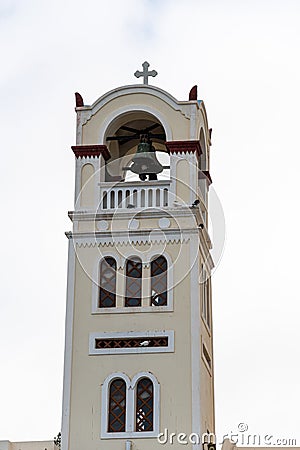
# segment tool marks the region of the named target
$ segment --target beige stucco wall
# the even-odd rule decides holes
[[[189,276],[182,280],[174,292],[174,312],[125,314],[91,315],[91,304],[92,288],[91,281],[79,263],[76,263],[76,283],[72,372],[73,372],[72,384],[71,445],[72,450],[81,450],[85,442],[93,436],[94,441],[91,443],[90,450],[98,448],[124,448],[124,442],[115,440],[99,441],[100,434],[101,404],[101,385],[109,374],[120,371],[125,373],[131,378],[138,372],[149,371],[155,375],[161,386],[161,429],[166,428],[175,432],[186,430],[191,433],[191,408],[190,337]],[[88,356],[88,338],[90,332],[99,331],[128,331],[165,330],[175,330],[175,353],[169,353],[121,355],[106,355]],[[187,266],[189,262],[189,245],[184,243],[181,247],[180,263],[174,268],[174,280],[181,280],[181,268]],[[90,249],[82,248],[77,250],[79,258],[92,270],[97,256],[97,249]],[[160,446],[155,439],[137,439],[138,445],[146,449]],[[169,253],[176,255],[178,251],[173,244],[174,249],[168,248]],[[83,424],[82,417],[91,415],[91,419]]]
[[[118,110],[125,108],[134,111],[135,109],[135,105],[141,105],[158,111],[165,117],[166,121],[170,124],[172,132],[172,140],[185,140],[190,139],[189,133],[190,127],[190,122],[188,118],[183,115],[180,111],[176,111],[169,106],[166,102],[156,96],[147,94],[137,93],[138,94],[124,95],[120,96],[110,101],[101,108],[87,123],[83,125],[82,141],[81,145],[94,144],[99,142],[99,132],[106,118],[114,114],[118,115]]]
[[[53,441],[34,441],[20,442],[0,441],[0,450],[57,450],[57,447],[55,446]]]

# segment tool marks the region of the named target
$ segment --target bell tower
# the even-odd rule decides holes
[[[210,250],[211,246],[208,230],[208,192],[211,181],[209,170],[210,133],[203,101],[197,99],[197,87],[191,89],[188,100],[179,101],[160,88],[148,85],[148,77],[157,75],[155,71],[148,71],[149,63],[143,63],[143,71],[134,74],[143,77],[145,83],[119,87],[105,94],[90,105],[85,105],[81,96],[76,94],[77,133],[76,145],[72,147],[75,159],[75,195],[74,210],[68,213],[74,227],[67,235],[69,244],[62,433],[62,450],[101,450],[160,449],[164,442],[181,449],[180,440],[186,440],[188,448],[202,448],[201,435],[214,432],[214,383],[210,273],[213,266]]]

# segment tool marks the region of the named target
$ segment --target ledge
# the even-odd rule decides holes
[[[106,145],[80,145],[78,146],[73,146],[71,147],[76,157],[76,158],[91,157],[99,157],[101,153],[103,157],[104,157],[105,161],[109,160],[111,156],[109,151]]]
[[[192,152],[196,153],[199,158],[202,152],[200,144],[201,143],[197,140],[187,140],[185,141],[169,141],[165,143],[167,150],[171,153],[188,153]]]

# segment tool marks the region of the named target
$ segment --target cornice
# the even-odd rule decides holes
[[[73,146],[71,147],[76,157],[76,158],[93,157],[97,158],[98,157],[102,154],[105,160],[109,160],[111,156],[109,151],[106,145],[102,145],[97,144],[93,145],[81,145]]]
[[[176,111],[180,111],[185,117],[190,118],[191,112],[191,108],[197,110],[201,108],[197,100],[193,100],[179,101],[166,91],[156,86],[136,84],[138,85],[129,85],[120,87],[112,90],[106,93],[98,99],[91,105],[78,106],[74,109],[81,114],[82,120],[82,125],[86,124],[91,118],[93,116],[108,103],[116,98],[120,98],[122,96],[136,94],[148,94],[159,98],[166,103]]]
[[[199,158],[202,152],[200,144],[201,143],[197,140],[187,140],[185,141],[169,141],[165,143],[166,147],[170,154],[171,153],[196,153]]]
[[[148,208],[145,212],[145,208],[123,209],[117,209],[112,212],[103,210],[101,212],[97,212],[90,210],[86,210],[68,211],[68,216],[72,222],[75,221],[96,221],[104,219],[105,220],[122,220],[136,218],[140,219],[159,218],[165,217],[172,218],[185,218],[190,217],[191,211],[195,215],[197,211],[197,208],[192,208],[187,206],[181,205],[176,206],[178,207],[165,207],[164,209]]]
[[[96,247],[100,246],[104,247],[113,246],[122,246],[141,245],[167,243],[176,244],[181,243],[181,244],[189,242],[191,233],[185,233],[180,230],[174,230],[168,233],[163,230],[148,230],[128,231],[127,235],[124,236],[124,231],[102,232],[90,232],[92,233],[84,232],[80,233],[76,232],[75,233],[70,231],[65,233],[68,239],[73,240],[74,244],[79,247]]]

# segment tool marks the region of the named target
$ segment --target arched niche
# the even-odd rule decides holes
[[[138,175],[134,174],[129,170],[124,170],[124,168],[130,166],[132,159],[135,154],[142,135],[149,135],[152,144],[156,151],[156,156],[159,162],[164,166],[169,166],[170,162],[169,155],[165,145],[167,139],[165,129],[160,120],[152,114],[146,111],[137,110],[124,113],[114,118],[107,127],[104,137],[104,141],[108,148],[111,155],[110,159],[106,165],[105,181],[139,181]],[[159,179],[169,178],[169,172],[166,168],[162,173],[158,175]]]
[[[88,163],[83,165],[81,171],[81,175],[80,206],[83,207],[92,207],[95,203],[95,193],[94,184],[95,186],[94,178],[95,170],[93,165]]]

